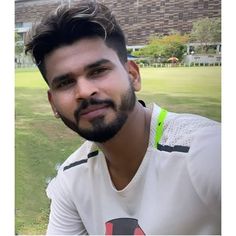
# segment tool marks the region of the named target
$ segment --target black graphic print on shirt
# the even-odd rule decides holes
[[[129,218],[118,218],[116,219],[111,220],[107,222],[106,221],[105,227],[106,225],[106,230],[105,235],[145,235],[145,234],[139,225],[137,219]]]

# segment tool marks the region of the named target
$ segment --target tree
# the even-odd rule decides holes
[[[208,48],[208,44],[211,43],[221,42],[221,19],[219,18],[202,18],[204,19],[197,20],[197,21],[193,23],[193,27],[190,35],[193,42],[199,42],[201,45],[203,51],[207,52]]]
[[[135,56],[142,56],[152,58],[155,62],[162,58],[166,59],[166,60],[170,57],[174,56],[178,58],[180,60],[182,59],[184,54],[186,51],[186,44],[189,40],[189,36],[187,35],[182,35],[179,33],[174,32],[173,34],[166,36],[158,36],[150,38],[148,45],[137,52],[135,52]]]
[[[221,42],[221,20],[220,18],[216,18],[212,23],[212,30],[211,28],[212,34],[211,38],[212,42]]]
[[[20,35],[16,32],[15,33],[15,54],[17,55],[21,55],[19,54],[23,53],[24,49],[24,44]]]

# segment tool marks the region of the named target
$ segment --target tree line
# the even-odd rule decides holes
[[[131,52],[132,55],[137,57],[144,58],[148,58],[153,62],[166,62],[172,58],[177,58],[176,60],[180,61],[184,58],[182,57],[187,54],[187,48],[186,44],[190,43],[195,42],[199,44],[199,46],[195,47],[195,53],[202,54],[208,54],[215,53],[215,49],[213,48],[211,44],[217,43],[221,42],[221,18],[204,18],[193,22],[192,31],[188,34],[181,34],[177,31],[173,31],[168,35],[161,35],[151,36],[147,45],[138,51]]]

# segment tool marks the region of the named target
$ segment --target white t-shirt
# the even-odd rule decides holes
[[[221,234],[221,207],[220,202],[221,192],[220,187],[221,177],[220,160],[221,148],[220,123],[199,116],[187,114],[179,114],[168,112],[165,118],[160,118],[161,108],[153,104],[149,143],[146,153],[138,170],[129,184],[123,189],[119,191],[115,188],[111,180],[104,155],[94,143],[87,141],[65,161],[59,170],[57,175],[50,183],[47,189],[48,196],[51,200],[51,211],[47,234],[62,234],[67,235],[90,234],[104,235],[121,234],[171,235],[176,234],[186,235],[201,234]],[[158,126],[162,121],[163,125],[158,143],[156,141]]]

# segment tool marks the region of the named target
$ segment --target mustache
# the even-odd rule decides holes
[[[77,109],[75,110],[74,115],[75,118],[78,123],[78,120],[80,116],[82,110],[85,109],[91,105],[99,105],[103,104],[109,106],[115,110],[116,110],[116,108],[115,104],[112,100],[108,99],[101,100],[99,99],[90,98],[90,99],[83,100]]]

